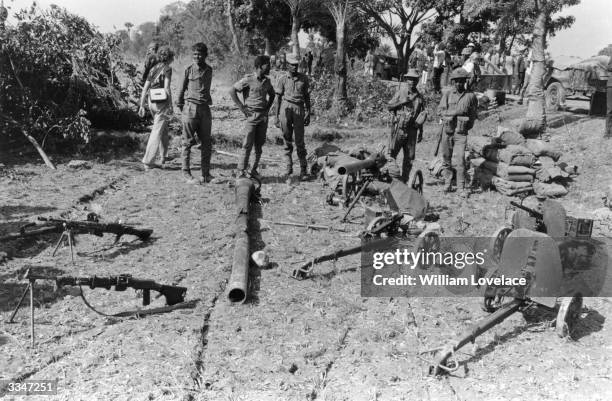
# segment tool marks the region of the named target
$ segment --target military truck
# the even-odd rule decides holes
[[[550,64],[547,67],[547,71],[544,77],[544,81],[546,104],[548,110],[554,111],[558,110],[560,106],[564,105],[566,99],[584,99],[586,96],[590,101],[590,114],[600,114],[602,107],[601,103],[603,99],[603,109],[605,109],[605,94],[608,75],[606,67],[610,59],[609,56],[596,56],[568,66],[564,68],[557,68]]]

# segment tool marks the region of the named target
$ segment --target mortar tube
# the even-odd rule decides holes
[[[237,216],[235,222],[235,242],[232,267],[232,271],[228,285],[227,295],[230,302],[234,304],[241,304],[245,302],[247,295],[250,255],[250,247],[248,230],[249,210],[250,199],[253,193],[254,187],[252,180],[245,178],[237,178],[235,186],[235,191]]]
[[[342,175],[356,173],[364,169],[372,168],[376,166],[376,159],[372,157],[369,157],[364,160],[357,160],[350,162],[346,162],[339,165],[336,167],[337,174]]]

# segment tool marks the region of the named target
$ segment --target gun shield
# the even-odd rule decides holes
[[[237,212],[237,217],[235,223],[235,230],[236,234],[231,277],[230,278],[228,288],[228,298],[230,302],[239,304],[244,303],[247,297],[248,277],[250,257],[249,246],[250,248],[248,230],[249,208],[250,201],[254,188],[253,182],[247,178],[237,178],[235,189]]]

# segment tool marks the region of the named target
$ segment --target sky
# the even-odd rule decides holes
[[[580,4],[566,9],[562,14],[575,15],[576,21],[571,29],[561,31],[554,37],[549,39],[549,50],[553,58],[566,58],[573,56],[582,59],[595,55],[601,49],[612,42],[612,0],[582,0]],[[125,22],[130,22],[137,26],[144,22],[157,20],[160,14],[160,9],[176,0],[38,0],[38,5],[45,6],[54,3],[86,18],[104,32],[111,32],[117,29],[122,29]],[[33,0],[4,0],[5,6],[12,7],[12,11],[30,6]]]

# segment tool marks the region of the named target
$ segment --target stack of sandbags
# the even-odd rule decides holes
[[[471,162],[474,167],[474,179],[484,188],[494,187],[501,193],[510,196],[531,192],[548,197],[556,197],[568,194],[563,182],[571,174],[576,174],[576,167],[557,162],[562,153],[549,143],[538,139],[527,139],[517,132],[507,128],[499,127],[497,133],[490,137],[468,136],[468,146],[471,156]]]

